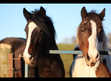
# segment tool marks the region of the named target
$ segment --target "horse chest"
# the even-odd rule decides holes
[[[85,60],[84,58],[77,57],[76,60],[73,61],[75,61],[73,70],[72,71],[72,77],[96,77],[96,69],[95,68],[91,68],[86,65]]]

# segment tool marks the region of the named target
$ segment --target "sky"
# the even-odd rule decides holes
[[[51,18],[54,25],[54,27],[56,31],[56,41],[57,43],[61,43],[65,38],[71,38],[72,36],[76,36],[77,31],[77,27],[78,27],[81,21],[81,10],[84,5],[89,13],[92,10],[96,10],[97,13],[100,13],[104,8],[106,9],[105,16],[103,23],[104,29],[106,33],[107,34],[111,32],[111,4],[50,4],[36,4],[24,4],[26,3],[19,4],[15,3],[17,4],[0,4],[0,40],[7,37],[21,37],[26,38],[26,35],[24,30],[25,26],[27,23],[23,15],[23,8],[25,8],[30,12],[36,9],[40,9],[41,5],[42,6],[45,8],[46,12],[47,15]]]

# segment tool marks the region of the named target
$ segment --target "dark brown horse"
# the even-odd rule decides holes
[[[40,7],[40,10],[36,10],[31,12],[33,13],[28,12],[24,7],[23,14],[24,12],[24,17],[26,18],[27,22],[27,24],[25,28],[26,33],[27,37],[26,46],[23,56],[24,56],[25,63],[29,64],[29,77],[46,77],[44,78],[51,77],[64,77],[65,75],[64,66],[62,61],[60,55],[56,54],[58,55],[53,55],[49,54],[49,50],[57,50],[58,48],[56,44],[55,37],[55,30],[51,19],[46,14],[46,12],[44,8],[42,7]]]
[[[72,77],[110,77],[110,74],[108,68],[105,63],[103,63],[102,57],[100,53],[100,50],[106,50],[107,48],[107,44],[105,43],[107,43],[105,34],[102,23],[103,20],[105,15],[105,10],[104,8],[102,12],[98,14],[94,11],[92,11],[88,13],[85,7],[83,7],[81,11],[82,21],[79,26],[78,29],[77,37],[78,41],[78,45],[80,46],[80,49],[83,53],[83,55],[79,55],[75,57],[72,69]]]
[[[13,60],[14,58],[13,63],[13,70],[14,68],[13,74],[15,75],[13,75],[15,78],[20,77],[24,77],[25,73],[24,70],[25,72],[25,64],[23,58],[20,56],[23,56],[23,54],[25,47],[25,42],[26,42],[24,38],[23,38],[9,37],[8,38],[4,38],[4,39],[0,41],[0,44],[6,44],[11,46],[11,51],[13,54]]]

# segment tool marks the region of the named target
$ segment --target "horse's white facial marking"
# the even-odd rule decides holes
[[[28,39],[27,37],[26,47],[24,51],[23,55],[25,62],[25,63],[30,64],[30,59],[31,55],[29,54],[28,49],[30,45],[31,37],[33,30],[38,27],[34,22],[30,22],[28,25]]]
[[[92,33],[90,37],[88,38],[89,46],[88,53],[90,57],[95,59],[98,53],[97,49],[98,51],[98,44],[97,35],[97,31],[96,27],[97,29],[96,24],[93,20],[90,21],[91,25]]]

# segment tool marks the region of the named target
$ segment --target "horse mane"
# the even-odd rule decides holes
[[[100,14],[96,12],[98,11],[94,10],[92,10],[87,14],[93,16],[95,16],[93,15],[98,16],[100,17],[100,20],[101,18],[102,17],[98,15]],[[104,17],[102,20],[103,21],[104,21]],[[95,17],[93,18],[96,19]]]
[[[54,28],[53,23],[50,17],[46,15],[42,15],[42,17],[39,10],[35,9],[35,11],[32,11],[33,19],[32,17],[33,22],[34,20],[38,26],[48,35],[50,36],[48,37],[53,37],[51,38],[55,39],[56,32]]]
[[[97,11],[96,10],[92,10],[88,13],[97,14]]]

